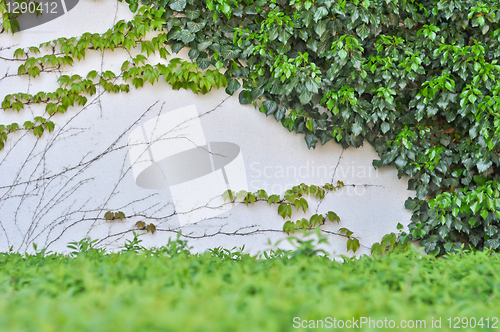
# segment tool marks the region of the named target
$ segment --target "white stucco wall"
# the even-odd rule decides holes
[[[343,190],[329,194],[320,202],[310,198],[310,214],[334,210],[341,218],[340,225],[327,225],[323,229],[333,231],[341,227],[349,228],[362,244],[358,254],[369,253],[369,247],[386,233],[396,231],[396,223],[409,224],[410,212],[404,209],[404,200],[413,193],[407,190],[407,179],[398,180],[395,168],[374,169],[371,162],[378,157],[368,142],[362,148],[342,150],[341,146],[331,142],[308,151],[302,135],[291,134],[271,117],[267,118],[252,107],[240,105],[236,93],[229,97],[222,89],[205,95],[196,95],[187,90],[174,91],[168,84],[159,82],[153,86],[146,83],[144,88],[114,95],[106,93],[91,99],[87,106],[70,108],[66,114],[54,116],[55,131],[37,140],[31,133],[21,132],[11,135],[4,149],[0,151],[0,252],[11,248],[21,251],[30,250],[33,242],[54,251],[65,251],[67,243],[88,236],[111,249],[122,246],[126,238],[131,238],[135,223],[140,220],[157,225],[158,233],[141,236],[144,245],[157,246],[164,244],[180,230],[197,251],[220,246],[228,248],[245,246],[253,254],[268,247],[268,239],[274,242],[286,236],[281,230],[284,221],[276,212],[276,208],[262,202],[250,207],[240,204],[217,214],[207,212],[206,220],[180,226],[188,221],[178,214],[182,200],[200,196],[197,190],[174,189],[166,184],[164,189],[141,188],[136,182],[134,158],[130,154],[130,134],[157,121],[170,112],[189,106],[199,114],[190,118],[195,129],[206,142],[229,142],[239,146],[241,163],[234,167],[233,190],[246,186],[251,191],[266,189],[268,193],[282,193],[296,183],[321,184],[342,180],[347,186]],[[48,91],[58,88],[56,80],[60,74],[84,74],[93,69],[119,71],[121,64],[128,56],[126,52],[89,52],[85,59],[56,73],[44,73],[35,79],[16,75],[19,62],[10,60],[16,48],[30,46],[61,37],[78,36],[85,32],[104,32],[120,19],[130,19],[132,15],[123,3],[109,1],[80,0],[77,6],[66,14],[45,24],[12,35],[4,33],[0,35],[0,100],[9,93]],[[43,113],[43,107],[31,105],[18,113],[11,110],[0,112],[0,124],[21,123]],[[346,255],[346,238],[330,234],[330,252]],[[104,214],[107,210],[124,212],[128,217],[122,221],[104,221]],[[221,181],[206,179],[194,185],[215,190]],[[181,141],[174,135],[170,146],[177,152],[188,148],[178,148]],[[302,214],[294,212],[292,220],[300,219]],[[152,134],[145,129],[145,136]]]

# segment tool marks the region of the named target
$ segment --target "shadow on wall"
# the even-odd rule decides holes
[[[74,8],[79,2],[79,0],[42,0],[22,2],[18,2],[14,0],[6,0],[6,5],[8,13],[10,13],[11,23],[15,30],[16,31],[23,31],[43,24],[53,20],[65,14]]]

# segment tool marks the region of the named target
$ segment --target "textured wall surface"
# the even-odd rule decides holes
[[[340,225],[325,225],[323,229],[328,232],[331,253],[346,254],[346,238],[334,234],[341,226],[350,229],[363,245],[357,253],[369,253],[369,247],[386,233],[396,231],[396,223],[409,224],[410,212],[404,209],[404,200],[413,193],[407,190],[406,178],[398,179],[396,169],[386,167],[375,171],[371,162],[378,157],[369,143],[358,149],[342,150],[341,146],[331,142],[312,150],[307,149],[303,136],[290,133],[272,118],[267,118],[252,107],[239,105],[237,94],[229,96],[221,89],[201,96],[185,90],[174,91],[169,84],[159,82],[128,93],[110,94],[104,92],[93,97],[85,107],[72,107],[64,114],[54,115],[55,131],[38,139],[30,132],[21,131],[10,136],[4,149],[0,151],[0,250],[31,250],[33,244],[56,251],[65,251],[67,243],[87,237],[100,240],[99,245],[117,249],[131,236],[137,220],[156,224],[157,233],[142,235],[143,244],[150,246],[163,245],[180,230],[196,250],[221,246],[229,248],[244,246],[254,253],[269,247],[268,240],[274,242],[286,236],[282,231],[283,219],[276,212],[276,208],[260,201],[251,207],[223,202],[220,196],[225,188],[255,190],[264,189],[269,193],[281,193],[299,183],[314,184],[343,181],[347,186],[320,201],[310,198],[308,215],[333,210],[341,217]],[[124,4],[107,1],[80,0],[72,10],[46,23],[11,35],[6,33],[0,34],[0,98],[12,93],[23,92],[54,91],[57,87],[57,77],[64,74],[86,75],[92,69],[119,72],[121,63],[131,56],[126,51],[104,52],[88,52],[86,58],[69,67],[34,78],[16,75],[20,62],[13,59],[13,51],[19,47],[27,47],[58,38],[77,36],[85,32],[104,32],[120,19],[130,19],[132,15]],[[21,123],[45,112],[40,105],[30,105],[19,113],[11,110],[0,112],[0,124]],[[123,211],[127,217],[121,221],[105,221],[105,211]],[[295,212],[292,220],[302,218],[303,214]],[[164,61],[152,56],[151,63]],[[187,58],[184,52],[175,56]]]

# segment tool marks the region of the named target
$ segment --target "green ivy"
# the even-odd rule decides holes
[[[38,136],[42,135],[53,115],[75,104],[83,105],[99,84],[108,92],[127,92],[131,85],[138,89],[147,82],[154,84],[161,77],[175,87],[206,93],[213,87],[224,87],[229,95],[239,92],[240,104],[252,104],[267,116],[272,116],[287,129],[303,135],[309,149],[332,140],[347,148],[351,146],[359,147],[366,141],[373,145],[381,159],[372,162],[375,168],[394,164],[400,177],[409,176],[408,189],[416,191],[416,197],[407,199],[405,207],[413,211],[408,237],[421,242],[428,253],[443,254],[465,245],[479,249],[489,248],[500,250],[500,223],[496,192],[499,183],[500,85],[500,12],[497,1],[491,0],[316,0],[312,1],[258,0],[144,0],[126,0],[131,10],[138,13],[131,22],[120,22],[104,34],[85,34],[77,38],[61,39],[16,52],[16,56],[25,60],[18,73],[35,77],[42,72],[68,65],[83,58],[87,50],[140,47],[142,54],[123,64],[121,73],[91,73],[86,77],[63,77],[58,91],[32,95],[16,94],[5,97],[1,108],[20,111],[26,103],[46,103],[47,118],[45,122],[32,121],[23,127],[13,123],[0,128],[0,148],[9,133],[24,128]],[[171,52],[176,53],[188,47],[191,62],[171,59],[168,65],[148,64],[147,57],[156,52],[165,59]],[[11,30],[5,15],[4,1],[0,1],[4,30]],[[156,38],[145,40],[146,32],[160,30]]]
[[[204,26],[185,46],[195,49],[209,44],[206,54],[216,68],[227,68],[225,74],[229,82],[228,93],[232,94],[242,87],[239,97],[241,104],[253,104],[268,116],[272,115],[288,129],[304,135],[309,148],[334,140],[344,147],[361,146],[365,140],[372,144],[380,156],[373,166],[395,165],[400,176],[410,176],[409,189],[416,190],[416,198],[407,200],[406,207],[414,211],[409,235],[411,239],[420,239],[428,252],[443,253],[460,247],[463,243],[479,249],[500,247],[497,229],[499,221],[495,204],[491,209],[476,191],[482,185],[473,180],[483,176],[488,182],[487,187],[493,187],[497,181],[499,130],[499,71],[498,58],[500,51],[498,18],[500,13],[494,1],[364,1],[317,1],[300,4],[283,1],[240,1],[218,2],[218,7],[201,2],[187,1],[182,11],[187,13],[196,12],[196,17],[187,17],[185,22],[173,19],[167,23],[170,43],[183,43],[179,35],[188,28],[189,19]],[[454,193],[456,189],[470,205],[483,207],[476,211],[462,207],[461,214],[453,214],[453,209],[436,210],[436,206],[428,203],[429,199],[441,200],[444,193]],[[152,2],[157,6],[172,10],[168,2]],[[443,224],[443,213],[448,221]]]

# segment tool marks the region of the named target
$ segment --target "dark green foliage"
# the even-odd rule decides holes
[[[427,328],[420,331],[430,330],[431,320],[441,317],[443,330],[448,330],[448,317],[460,317],[489,319],[490,327],[498,313],[500,301],[500,262],[497,255],[490,251],[466,253],[460,252],[440,258],[421,256],[412,247],[375,258],[364,256],[358,259],[345,258],[343,263],[330,260],[309,240],[295,240],[296,249],[292,251],[274,250],[266,252],[260,259],[237,250],[215,248],[202,254],[191,254],[185,240],[170,240],[166,247],[147,249],[140,246],[140,241],[135,235],[120,253],[107,253],[94,247],[95,242],[87,239],[71,244],[72,256],[39,252],[35,254],[0,253],[0,331],[279,331],[292,331],[295,316],[303,320],[324,320],[328,317],[344,320],[358,320],[363,317],[379,320],[425,320]],[[373,331],[366,325],[356,330]]]
[[[277,210],[278,214],[284,219],[289,218],[283,225],[283,231],[288,235],[298,232],[305,232],[313,230],[320,231],[320,226],[326,223],[340,223],[340,218],[335,212],[329,211],[324,214],[313,214],[308,218],[304,218],[294,221],[291,220],[293,211],[293,207],[298,211],[307,212],[309,207],[309,201],[304,197],[314,197],[318,199],[323,199],[326,193],[338,190],[345,186],[342,181],[337,181],[336,185],[328,183],[321,186],[301,184],[293,187],[285,192],[284,196],[273,194],[269,196],[265,190],[261,189],[254,193],[243,190],[237,192],[230,190],[225,191],[222,196],[225,201],[237,202],[237,200],[246,204],[246,205],[253,204],[258,201],[262,201],[271,205],[273,204],[278,205]],[[329,232],[347,238],[347,250],[352,250],[354,253],[360,246],[359,240],[353,236],[353,232],[343,226],[338,232]]]
[[[365,140],[372,144],[381,157],[373,163],[376,168],[394,164],[400,176],[410,176],[409,189],[416,190],[416,197],[408,200],[406,206],[413,211],[409,237],[420,240],[428,252],[443,254],[463,244],[480,249],[487,248],[500,249],[498,182],[500,115],[500,64],[500,14],[497,1],[460,0],[420,1],[407,0],[315,1],[212,0],[200,1],[188,0],[183,8],[186,18],[172,18],[172,1],[146,1],[142,3],[168,8],[164,15],[169,31],[169,43],[181,42],[193,49],[203,48],[204,57],[218,68],[227,68],[225,74],[230,84],[226,91],[232,94],[243,84],[239,96],[241,104],[252,103],[267,115],[272,115],[288,129],[304,135],[309,148],[333,140],[345,147],[361,146]],[[190,32],[189,42],[183,42],[183,37]]]
[[[57,80],[59,88],[51,92],[41,91],[35,94],[20,92],[4,96],[0,105],[3,110],[14,110],[20,113],[28,104],[44,104],[48,118],[37,116],[31,121],[25,121],[21,127],[17,122],[6,125],[0,124],[0,150],[4,148],[8,135],[20,130],[31,131],[37,137],[41,137],[45,131],[52,132],[56,125],[50,120],[54,115],[65,112],[73,106],[86,106],[89,97],[94,96],[98,91],[98,85],[109,93],[129,92],[132,85],[138,90],[148,83],[153,84],[163,79],[177,90],[181,88],[188,89],[196,93],[207,93],[213,88],[220,88],[228,85],[226,77],[216,69],[201,70],[210,66],[211,60],[207,58],[201,58],[201,53],[194,49],[189,52],[190,59],[198,58],[195,64],[178,58],[170,58],[167,63],[148,64],[148,57],[157,52],[160,57],[166,60],[170,54],[167,48],[167,33],[163,31],[157,34],[149,40],[144,40],[148,32],[162,30],[165,22],[162,18],[165,9],[157,10],[147,7],[141,7],[131,22],[118,21],[112,28],[102,34],[85,33],[81,36],[68,38],[63,37],[26,48],[20,48],[14,51],[14,57],[22,61],[18,68],[18,76],[26,75],[35,78],[44,73],[73,65],[75,61],[82,61],[88,51],[113,51],[119,48],[129,51],[133,48],[140,52],[137,56],[124,61],[121,66],[121,72],[91,70],[87,75],[61,75]],[[181,42],[170,45],[172,50],[177,52],[185,46]],[[189,24],[191,31],[198,31],[204,24]],[[2,11],[2,0],[0,0],[0,14]],[[115,217],[108,216],[107,220],[111,220]],[[48,48],[52,53],[46,54]],[[185,35],[184,39],[191,35]]]

